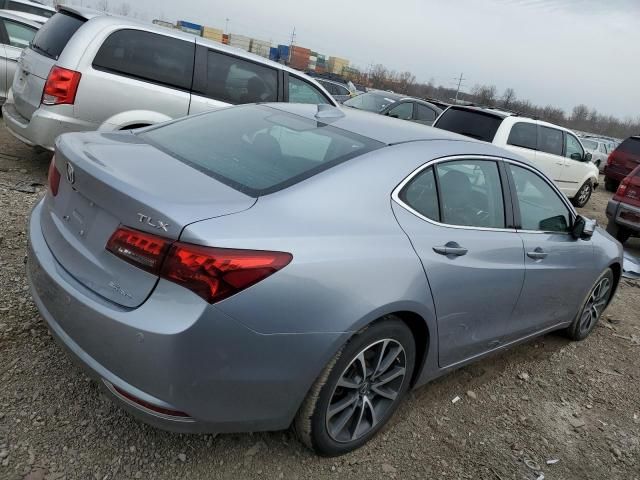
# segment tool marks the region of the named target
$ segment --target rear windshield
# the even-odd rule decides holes
[[[40,29],[32,41],[31,48],[35,51],[50,58],[57,60],[71,38],[74,34],[86,20],[86,19],[64,12],[60,12],[51,17]]]
[[[149,130],[139,134],[146,141],[189,165],[246,194],[256,197],[277,191],[299,182],[347,160],[384,146],[384,144],[362,136],[315,121],[262,105],[249,105],[220,110],[184,119]]]
[[[389,105],[396,102],[401,97],[396,97],[382,93],[374,93],[370,92],[359,95],[344,102],[344,105],[354,108],[368,111],[378,113]]]
[[[617,148],[618,152],[619,151],[636,155],[640,155],[640,138],[630,137],[622,142]]]
[[[492,142],[499,127],[503,119],[493,115],[478,111],[464,109],[460,109],[452,107],[445,111],[433,125],[438,128],[488,142]]]
[[[582,139],[583,146],[588,149],[593,150],[597,150],[598,146],[598,143],[594,141],[590,140]]]

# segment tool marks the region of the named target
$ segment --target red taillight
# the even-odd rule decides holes
[[[184,412],[168,409],[152,404],[137,397],[105,381],[108,387],[111,387],[118,395],[127,400],[145,409],[168,416],[173,417],[187,418],[191,418],[190,415]]]
[[[629,176],[624,179],[623,179],[618,188],[616,192],[616,196],[621,197],[625,197],[627,192],[628,187],[630,183],[630,177]]]
[[[189,289],[210,303],[215,303],[231,296],[263,280],[289,264],[293,255],[283,252],[244,250],[207,247],[168,240],[154,235],[121,226],[111,237],[106,246],[108,250],[129,263]]]
[[[205,247],[176,242],[171,248],[168,256],[163,265],[161,276],[193,291],[211,304],[222,300],[261,281],[289,264],[293,257],[290,253],[263,251],[241,250]]]
[[[112,235],[107,244],[106,249],[126,261],[144,270],[156,275],[159,275],[162,262],[171,244],[171,241],[157,236],[124,227],[120,228]]]
[[[81,77],[81,73],[55,66],[51,70],[46,81],[43,93],[42,104],[49,105],[72,104],[74,103],[78,87]]]
[[[609,154],[609,155],[607,159],[607,165],[610,166],[615,163],[616,159],[616,149]]]
[[[49,166],[48,175],[48,180],[49,188],[51,192],[52,196],[56,196],[58,192],[60,181],[60,174],[56,167],[55,162],[55,155],[51,161]]]

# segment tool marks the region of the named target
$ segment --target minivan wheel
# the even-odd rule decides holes
[[[296,417],[294,427],[299,440],[320,455],[327,456],[342,455],[360,447],[370,440],[390,419],[410,387],[415,361],[415,341],[410,329],[398,318],[389,315],[383,320],[372,325],[351,339],[329,363],[311,388]]]
[[[610,192],[616,192],[619,185],[619,183],[614,180],[609,178],[605,178],[605,189]]]
[[[576,195],[572,200],[572,202],[576,207],[580,208],[585,206],[588,202],[591,196],[593,191],[593,187],[591,181],[592,180],[588,180],[580,189]]]
[[[621,243],[624,244],[631,236],[632,232],[628,229],[617,224],[616,224],[614,220],[610,220],[607,226],[607,232]]]
[[[614,277],[612,269],[608,268],[598,279],[595,283],[582,306],[581,310],[570,327],[566,331],[568,335],[572,340],[579,341],[584,340],[594,329],[607,306],[613,292],[614,284]]]

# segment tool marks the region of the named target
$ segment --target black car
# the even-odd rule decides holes
[[[345,101],[343,105],[353,108],[373,112],[392,117],[424,124],[430,126],[440,114],[442,110],[434,104],[420,99],[404,96],[394,93],[382,91],[370,91]]]

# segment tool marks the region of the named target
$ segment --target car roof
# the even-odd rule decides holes
[[[451,109],[464,110],[475,111],[490,114],[494,116],[498,117],[502,119],[513,116],[520,116],[516,113],[507,111],[494,108],[477,106],[461,105],[451,105],[450,107]],[[524,118],[529,118],[527,117],[521,117]]]
[[[30,18],[34,16],[29,14],[23,13],[18,11],[6,10],[0,9],[0,16],[7,19],[14,20],[33,27],[38,29],[42,27],[42,23],[37,22]],[[46,20],[44,16],[42,18]]]
[[[335,117],[329,118],[318,118],[319,106],[311,104],[277,103],[264,104],[274,109],[300,116],[313,120],[328,123],[333,127],[342,129],[380,142],[388,145],[415,141],[436,140],[446,140],[482,143],[473,139],[443,130],[430,127],[420,124],[397,119],[374,113],[350,108],[331,107],[336,111]]]

